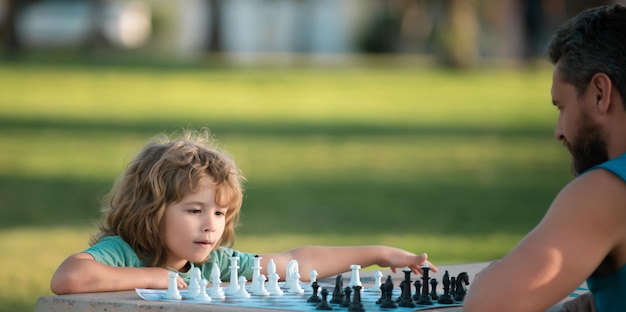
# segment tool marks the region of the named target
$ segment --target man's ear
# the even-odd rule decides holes
[[[591,92],[594,97],[595,101],[595,105],[598,112],[603,114],[608,112],[611,104],[612,88],[612,82],[608,75],[604,73],[596,73],[591,79],[589,86]]]

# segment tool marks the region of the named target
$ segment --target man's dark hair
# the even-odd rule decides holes
[[[609,77],[621,96],[626,95],[626,6],[617,4],[616,5],[596,7],[582,12],[565,23],[555,34],[548,46],[548,54],[550,61],[554,64],[559,63],[560,72],[565,82],[573,84],[579,95],[583,93],[587,85],[593,76],[598,73],[605,73]]]

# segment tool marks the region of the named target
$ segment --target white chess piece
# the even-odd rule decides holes
[[[252,295],[259,296],[265,296],[270,295],[269,291],[265,288],[265,283],[266,279],[265,275],[261,274],[260,274],[256,277],[257,281],[257,288],[252,292],[251,290]]]
[[[377,292],[380,293],[381,291],[380,286],[382,285],[382,281],[383,273],[380,271],[376,271],[374,274],[375,281],[373,285],[369,290],[373,292]]]
[[[244,276],[240,276],[239,279],[239,291],[234,295],[238,298],[248,298],[251,296],[250,293],[248,293],[245,286],[247,281],[247,280]]]
[[[288,262],[286,275],[286,282],[287,292],[292,293],[303,294],[304,290],[300,284],[300,278],[298,262],[296,260],[292,260]]]
[[[268,284],[266,289],[269,291],[270,295],[283,295],[283,291],[279,288],[278,282],[280,278],[278,274],[276,272],[276,267],[273,259],[270,259],[268,263],[267,269],[268,271]]]
[[[229,285],[224,292],[225,292],[226,295],[235,295],[239,292],[240,288],[238,282],[238,268],[239,270],[238,262],[239,258],[234,252],[233,254],[230,258],[230,273],[231,271]]]
[[[174,272],[169,272],[168,275],[169,280],[168,287],[167,291],[164,296],[165,299],[174,300],[178,300],[182,299],[182,297],[179,290],[178,291],[177,281],[178,273]]]
[[[194,299],[202,301],[210,301],[213,299],[207,294],[206,289],[208,282],[206,279],[201,279],[200,283],[200,289],[197,296]]]
[[[252,276],[252,281],[250,286],[248,290],[249,292],[254,294],[256,290],[260,287],[259,283],[259,279],[257,277],[259,276],[261,268],[260,262],[262,258],[259,255],[255,255],[253,261],[254,259],[253,268],[252,266],[253,271]]]
[[[197,297],[200,293],[201,291],[200,287],[201,273],[200,269],[198,267],[194,267],[190,272],[190,281],[185,298],[193,298]]]
[[[318,274],[318,273],[315,269],[311,270],[309,274],[310,278],[310,286],[312,286],[314,282],[316,282]]]
[[[209,294],[210,292],[210,297],[221,300],[226,298],[223,290],[220,286],[221,282],[220,273],[217,263],[214,263],[212,267],[211,276],[212,287],[210,289]]]
[[[349,285],[352,289],[353,286],[362,286],[362,284],[360,278],[360,272],[361,266],[356,264],[352,265],[351,264],[350,268],[352,271],[351,275],[351,279]]]

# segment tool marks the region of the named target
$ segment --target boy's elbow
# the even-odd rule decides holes
[[[50,288],[53,293],[57,295],[61,295],[68,294],[86,292],[82,289],[80,281],[74,277],[74,274],[69,273],[55,272],[51,280],[50,284]]]

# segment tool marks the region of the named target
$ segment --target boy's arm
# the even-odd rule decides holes
[[[343,272],[350,271],[350,265],[355,264],[361,265],[364,268],[373,265],[377,265],[383,267],[389,267],[395,272],[396,268],[408,267],[415,272],[422,272],[422,267],[427,260],[427,254],[417,255],[401,249],[385,246],[353,246],[339,247],[317,246],[304,246],[281,253],[262,255],[263,259],[263,269],[266,270],[267,263],[270,259],[274,260],[278,272],[285,272],[287,265],[290,260],[297,260],[302,280],[308,280],[308,272],[314,269],[318,272],[318,277],[322,278],[335,275]],[[432,271],[436,272],[438,271],[436,267],[428,263]],[[285,275],[280,277],[284,279]]]
[[[602,170],[594,170],[578,178],[565,187],[555,199],[544,218],[534,230],[529,233],[519,245],[501,260],[493,263],[477,275],[470,288],[464,304],[464,311],[498,312],[511,311],[542,311],[564,298],[594,272],[605,258],[626,236],[626,193],[623,181],[612,174]]]
[[[160,288],[164,289],[168,288],[168,274],[170,271],[164,268],[156,267],[146,267],[142,268],[128,267],[115,267],[97,262],[90,254],[83,252],[72,255],[64,260],[54,273],[52,277],[50,285],[52,292],[58,295],[62,294],[96,292],[131,290],[138,288]],[[178,279],[179,288],[187,286],[180,277]]]

